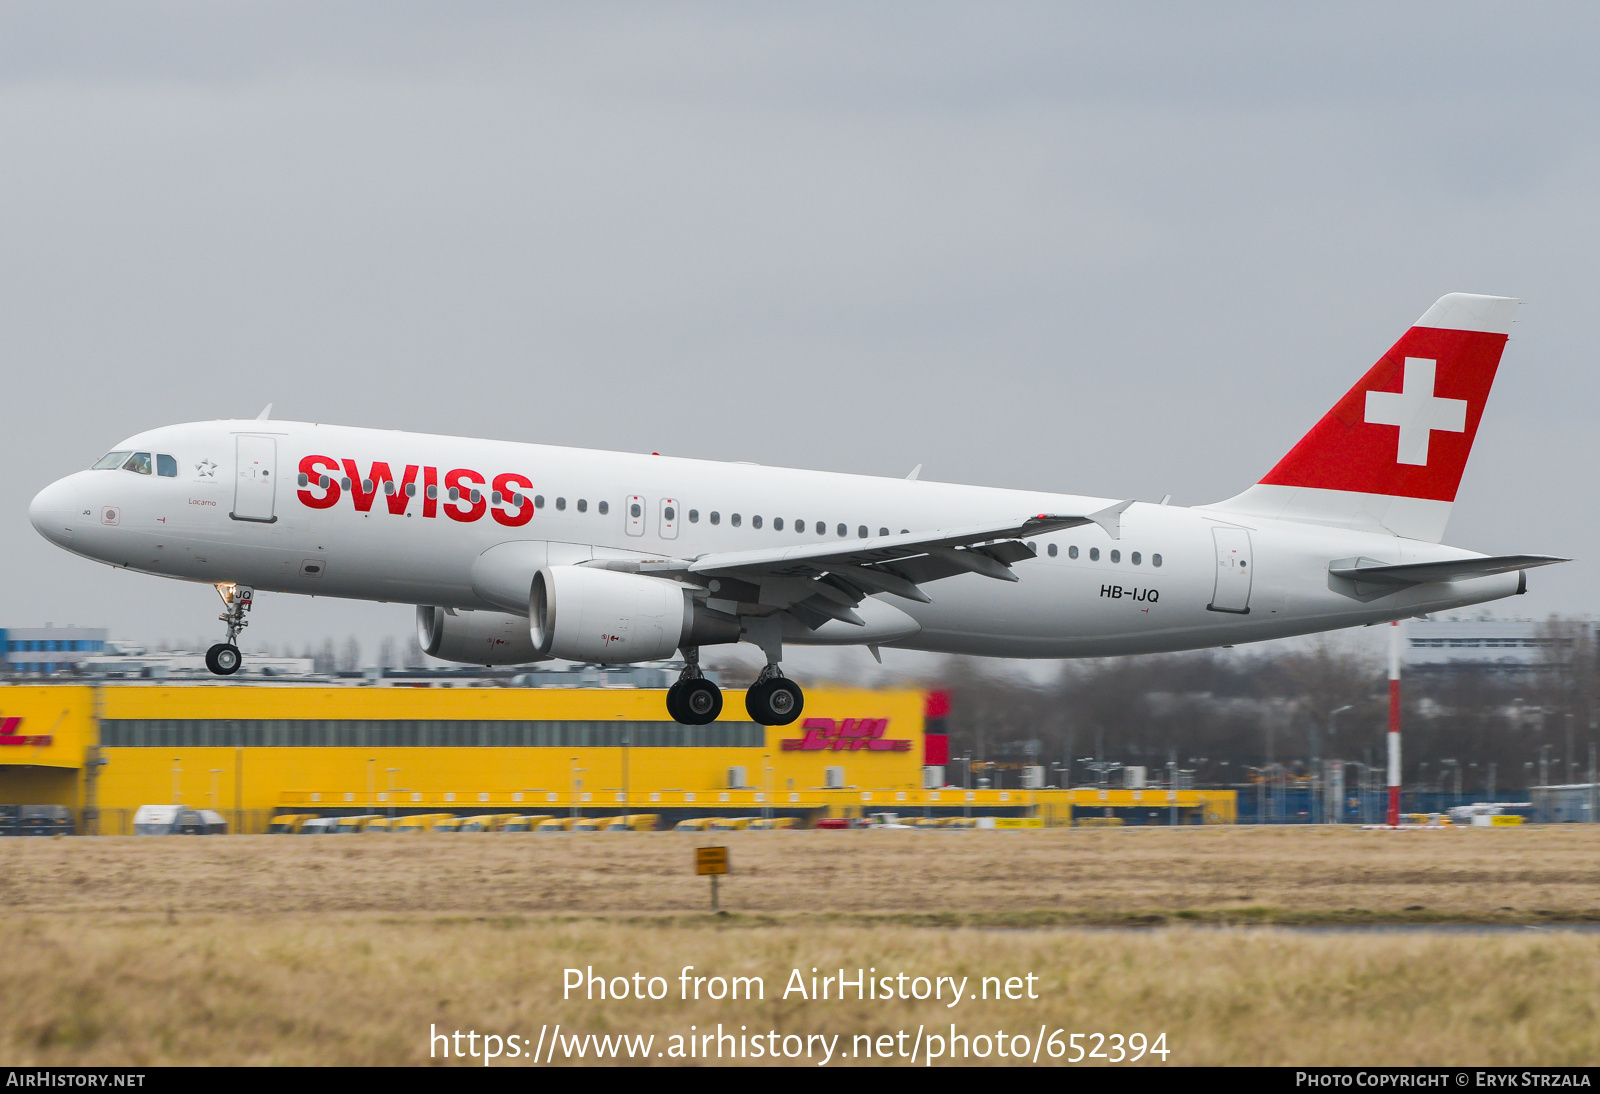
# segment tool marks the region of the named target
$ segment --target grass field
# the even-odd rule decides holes
[[[1384,833],[1294,827],[963,832],[724,833],[735,871],[722,884],[723,917],[706,914],[707,881],[690,875],[690,848],[712,840],[669,834],[500,835],[14,840],[0,841],[0,897],[11,927],[0,942],[3,1061],[14,1064],[303,1063],[428,1063],[430,1026],[535,1038],[559,1021],[567,1032],[656,1034],[659,1040],[693,1026],[835,1035],[847,1058],[855,1035],[935,1029],[967,1033],[1165,1033],[1170,1063],[1592,1064],[1600,1055],[1594,984],[1600,983],[1600,933],[1411,930],[1405,925],[1600,922],[1600,832],[1567,828]],[[939,976],[1036,976],[1034,1000],[809,1002],[781,996],[792,969]],[[563,969],[590,966],[603,975],[660,975],[672,991],[662,1002],[562,999]],[[678,1001],[682,965],[707,975],[763,977],[764,999]],[[1292,930],[1270,924],[1393,924],[1393,931]]]

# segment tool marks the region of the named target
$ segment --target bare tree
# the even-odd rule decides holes
[[[343,671],[358,671],[361,667],[362,656],[360,643],[355,635],[350,635],[347,639],[339,658],[339,668]]]

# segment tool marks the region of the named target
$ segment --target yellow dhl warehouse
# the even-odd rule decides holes
[[[131,684],[0,686],[0,802],[65,805],[74,812],[80,833],[127,834],[138,806],[166,802],[220,812],[233,831],[264,832],[274,812],[328,816],[363,814],[658,814],[666,827],[687,816],[782,814],[807,820],[885,812],[1039,817],[1048,825],[1141,810],[1175,811],[1182,823],[1232,823],[1233,791],[924,789],[924,692],[808,688],[804,716],[788,727],[761,727],[730,702],[721,721],[695,728],[664,720],[664,694],[656,689],[355,686],[351,685]]]

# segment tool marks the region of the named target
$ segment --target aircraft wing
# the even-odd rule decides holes
[[[963,573],[974,573],[1001,580],[1017,581],[1010,565],[1036,554],[1022,539],[1070,528],[1099,523],[1114,539],[1120,535],[1120,515],[1133,502],[1123,502],[1088,515],[1040,514],[1020,521],[746,551],[714,553],[683,562],[645,563],[639,570],[714,580],[713,591],[724,598],[786,609],[812,629],[832,618],[859,625],[864,622],[851,609],[870,594],[889,593],[919,602],[932,602],[919,585]]]
[[[1565,558],[1539,555],[1507,555],[1478,557],[1432,562],[1405,564],[1383,564],[1364,559],[1340,560],[1330,564],[1329,571],[1332,576],[1374,584],[1405,585],[1463,580],[1489,576],[1569,561]]]

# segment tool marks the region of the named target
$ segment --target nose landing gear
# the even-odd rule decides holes
[[[245,616],[253,605],[253,588],[230,584],[220,584],[215,586],[227,609],[218,618],[227,625],[227,635],[225,641],[211,646],[205,656],[206,667],[214,674],[225,676],[235,674],[241,666],[242,656],[236,644],[237,635],[249,624]]]
[[[686,665],[678,681],[668,689],[667,704],[669,715],[681,725],[705,725],[715,721],[722,709],[723,703],[721,690],[715,683],[705,678],[699,668],[698,647],[685,648]]]

